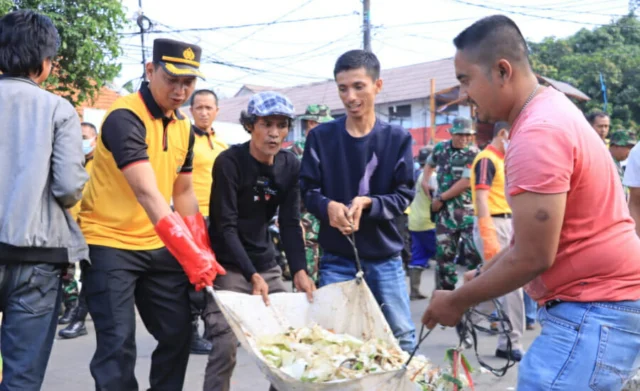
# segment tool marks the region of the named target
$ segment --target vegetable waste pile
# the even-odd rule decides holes
[[[359,378],[375,373],[402,369],[409,358],[409,354],[379,339],[363,341],[346,334],[336,334],[317,325],[297,329],[291,328],[285,333],[261,337],[257,342],[259,351],[269,365],[300,381],[313,383],[336,382]],[[449,349],[446,356],[452,365],[452,369],[443,369],[433,365],[429,360],[422,356],[414,356],[407,368],[407,376],[425,391],[439,391],[460,390],[468,388],[473,389],[473,384],[470,374],[472,370],[466,358],[454,349]],[[458,374],[459,365],[463,370]]]

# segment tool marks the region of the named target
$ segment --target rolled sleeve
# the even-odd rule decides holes
[[[490,189],[493,182],[495,176],[496,170],[495,166],[491,160],[487,158],[482,158],[475,163],[473,170],[475,174],[475,188],[481,190],[485,190]]]
[[[574,168],[573,164],[575,156],[574,143],[562,130],[549,126],[535,128],[521,129],[511,143],[506,157],[507,187],[508,193],[513,196],[525,192],[545,194],[558,194],[568,192],[570,188],[570,182]]]
[[[146,137],[146,129],[143,123],[132,111],[124,109],[118,109],[108,115],[103,124],[101,134],[102,141],[107,149],[112,153],[117,166],[121,170],[134,163],[148,160]]]

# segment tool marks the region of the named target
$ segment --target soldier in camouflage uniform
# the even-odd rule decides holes
[[[436,145],[427,162],[430,168],[428,174],[437,169],[438,192],[434,197],[432,204],[432,211],[437,212],[436,223],[436,232],[437,248],[436,259],[437,263],[436,272],[436,289],[454,290],[457,280],[457,274],[454,262],[460,244],[463,248],[459,257],[470,269],[482,262],[473,242],[473,219],[474,213],[470,185],[470,169],[475,157],[479,151],[473,143],[473,136],[475,132],[472,128],[470,119],[455,119],[451,130],[452,140],[444,141]]]
[[[305,239],[305,249],[308,274],[315,282],[317,278],[318,263],[321,255],[318,240],[318,235],[320,228],[320,224],[316,217],[307,211],[301,202],[301,222]],[[307,107],[305,114],[299,117],[305,125],[305,138],[295,142],[289,149],[296,154],[299,159],[302,159],[306,137],[310,131],[320,123],[328,122],[333,120],[330,114],[330,110],[326,105],[314,104]]]
[[[64,305],[64,311],[62,315],[58,320],[58,324],[63,325],[71,323],[72,320],[73,310],[78,304],[79,288],[77,279],[75,277],[75,273],[76,269],[75,264],[70,264],[61,277],[63,290],[62,295],[62,301]]]
[[[632,148],[636,145],[637,141],[635,131],[619,128],[610,133],[609,140],[609,149],[619,174],[621,181],[623,180],[624,174],[624,169],[621,164],[621,162],[627,159]],[[629,198],[629,188],[624,187],[625,194],[627,199]]]

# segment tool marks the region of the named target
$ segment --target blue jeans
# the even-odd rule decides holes
[[[1,333],[1,341],[3,364],[3,379],[0,387],[1,391],[17,390],[24,391],[40,391],[50,355],[57,325],[60,302],[59,298],[61,289],[61,269],[51,264],[18,263],[9,265],[0,265],[0,310],[3,314]]]
[[[550,308],[543,306],[539,309],[538,319],[542,328],[540,336],[531,345],[519,367],[518,391],[586,390],[603,391],[619,391],[627,380],[640,368],[640,301],[578,303],[574,302],[563,302]]]
[[[372,292],[377,302],[381,305],[381,309],[395,337],[399,342],[401,348],[406,351],[411,351],[415,346],[415,327],[411,318],[410,304],[401,257],[395,257],[384,261],[371,261],[361,260],[365,280]],[[321,259],[319,267],[319,287],[335,283],[347,281],[354,279],[357,272],[356,260],[325,253]]]
[[[524,300],[525,308],[526,324],[531,325],[535,324],[537,315],[538,306],[536,302],[524,291]]]

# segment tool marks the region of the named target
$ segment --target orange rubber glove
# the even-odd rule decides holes
[[[213,269],[216,275],[225,275],[226,271],[217,261],[215,254],[212,249],[207,227],[203,216],[199,211],[196,215],[183,217],[185,223],[191,232],[198,247],[211,256]]]
[[[483,246],[483,255],[485,262],[489,262],[500,250],[500,245],[497,238],[497,233],[495,227],[493,223],[492,217],[488,216],[489,217],[482,217],[478,218],[478,223],[480,234],[482,240]]]
[[[160,220],[155,227],[156,232],[169,251],[178,261],[181,265],[190,282],[194,285],[197,291],[207,286],[213,286],[213,281],[217,275],[212,265],[212,256],[200,248],[182,218],[176,211]]]

